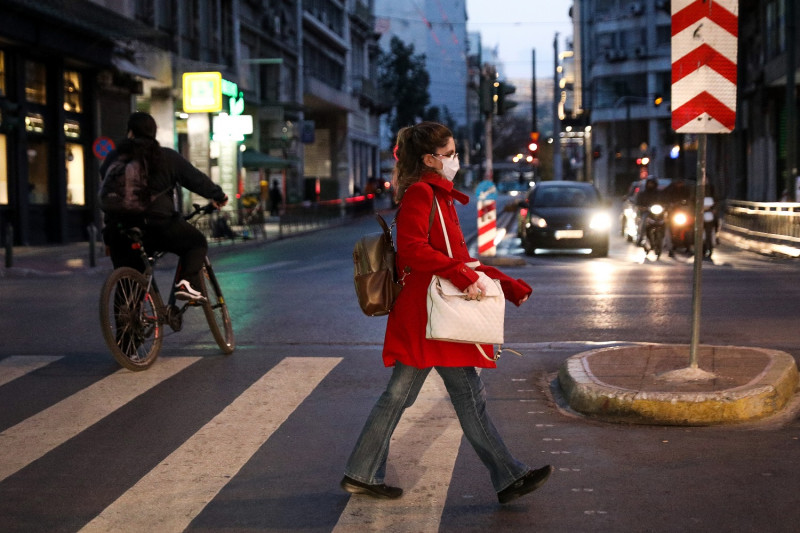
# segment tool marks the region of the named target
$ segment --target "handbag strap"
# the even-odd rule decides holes
[[[448,233],[445,224],[442,211],[440,206],[434,193],[433,201],[435,204],[437,209],[445,240],[449,257],[453,257],[451,246],[449,240]]]

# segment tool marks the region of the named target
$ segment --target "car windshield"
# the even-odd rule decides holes
[[[544,187],[539,189],[534,190],[533,197],[531,204],[534,207],[589,207],[595,205],[598,200],[596,191],[590,188],[576,187]]]

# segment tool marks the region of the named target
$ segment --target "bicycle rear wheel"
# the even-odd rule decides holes
[[[163,307],[160,296],[151,286],[149,293],[147,278],[135,269],[128,267],[122,267],[114,270],[104,283],[100,297],[100,321],[104,339],[116,361],[122,366],[133,371],[140,371],[149,368],[155,361],[159,353],[163,339],[162,321],[158,313]]]
[[[206,259],[201,278],[201,292],[206,299],[203,308],[213,337],[224,354],[231,354],[235,348],[235,341],[232,323],[225,300],[218,282],[208,259]]]

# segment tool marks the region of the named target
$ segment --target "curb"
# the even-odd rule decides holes
[[[639,389],[620,386],[626,373],[628,379],[635,378],[630,370],[638,364],[650,370],[660,364],[672,364],[676,352],[684,350],[688,361],[688,345],[656,345],[603,348],[577,354],[567,359],[559,370],[558,381],[570,406],[578,412],[608,421],[644,424],[698,426],[735,423],[756,420],[775,414],[788,404],[798,384],[798,369],[792,356],[782,351],[758,348],[729,346],[702,346],[704,354],[714,353],[721,363],[728,362],[730,367],[746,382],[742,385],[714,390],[712,384],[691,382],[669,384],[659,380],[659,375],[644,375]],[[592,364],[604,357],[610,358],[607,365]]]

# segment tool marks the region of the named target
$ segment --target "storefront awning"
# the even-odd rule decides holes
[[[245,168],[257,168],[280,169],[290,168],[296,165],[296,162],[291,160],[275,157],[256,150],[249,149],[242,152],[242,166]]]
[[[113,65],[121,72],[148,79],[155,79],[155,76],[151,72],[144,68],[125,58],[118,55],[114,55],[111,60]]]

